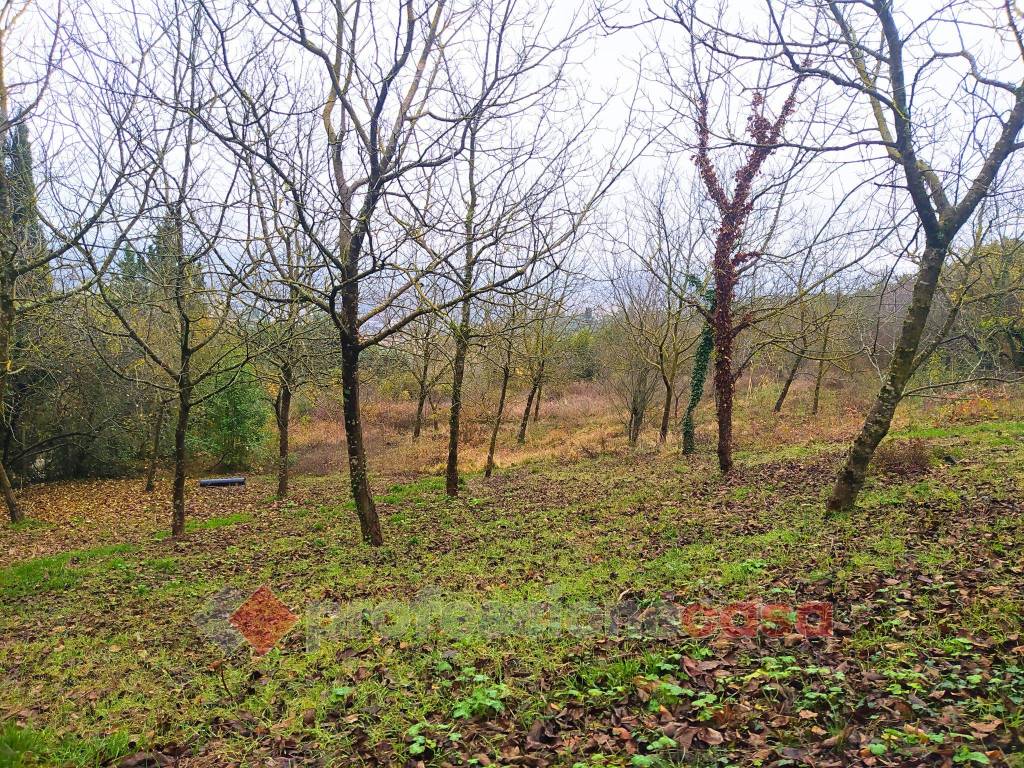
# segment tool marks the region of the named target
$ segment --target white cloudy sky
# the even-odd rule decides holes
[[[624,0],[608,7],[605,17],[626,29],[591,35],[576,52],[572,72],[589,102],[605,104],[599,116],[601,131],[594,133],[592,154],[599,156],[617,141],[629,122],[662,130],[661,139],[634,169],[643,188],[668,165],[681,175],[689,174],[693,131],[685,100],[685,88],[678,94],[665,85],[666,64],[678,82],[688,81],[686,39],[677,25],[657,21],[637,25],[650,16],[648,3]],[[974,53],[980,65],[1005,80],[1021,77],[1020,55],[1006,35],[994,34],[992,27],[1003,6],[999,0],[973,0],[951,3],[928,0],[905,0],[897,5],[907,29],[943,8],[936,20],[924,26],[916,40],[919,60],[934,49],[949,52],[965,47]],[[916,101],[924,135],[931,138],[926,156],[938,167],[954,167],[960,160],[963,146],[971,147],[975,129],[992,129],[992,122],[976,123],[962,88],[963,59],[952,59],[930,69],[920,86]],[[793,205],[791,216],[805,223],[829,216],[838,199],[887,165],[864,163],[865,154],[878,156],[878,149],[823,154],[808,170],[808,192]],[[88,38],[98,42],[106,32],[111,43],[75,55],[102,58],[124,55],[117,42],[122,38],[130,49],[129,23],[132,11],[145,18],[161,0],[80,0],[74,8],[66,0],[61,6],[66,19],[74,18]],[[43,106],[50,112],[40,117],[50,131],[40,130],[41,153],[59,157],[62,146],[72,146],[71,131],[90,131],[89,104],[78,98],[73,108],[61,103],[61,87],[74,89],[66,80]],[[6,55],[12,67],[31,67],[45,48],[52,17],[59,6],[57,0],[43,0],[23,19]],[[764,32],[767,26],[766,0],[733,0],[727,3],[700,2],[702,16],[717,20],[719,7],[726,8],[721,23],[732,31]],[[750,93],[741,89],[754,84],[756,68],[738,65],[728,86],[733,98],[715,121],[719,135],[741,135]],[[834,88],[817,81],[808,85],[796,123],[826,123],[819,115],[846,114],[848,100]],[[877,181],[870,199],[841,215],[854,226],[879,214],[866,210],[877,200],[886,209],[900,195]],[[608,218],[628,219],[637,194],[629,181],[620,186],[604,212]],[[553,0],[551,18],[555,25],[568,23],[580,7],[574,0]],[[849,112],[856,128],[870,127],[864,104]],[[727,149],[716,157],[725,176],[736,153]],[[977,167],[977,153],[963,168],[965,178]],[[849,141],[849,126],[844,126],[845,134],[833,135],[833,142]],[[73,170],[79,158],[73,156],[60,167]],[[18,98],[27,98],[34,88],[30,83]],[[825,128],[813,128],[810,137],[820,136]],[[808,110],[816,104],[822,112],[811,115]],[[74,71],[76,62],[68,60],[67,71]],[[627,109],[626,102],[632,102],[637,111]],[[60,110],[62,119],[50,119]],[[80,142],[87,147],[89,135]]]

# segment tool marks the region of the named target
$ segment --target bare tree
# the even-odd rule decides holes
[[[579,139],[587,133],[576,133],[568,142],[545,146],[534,137],[555,132],[543,121],[538,125],[524,127],[528,140],[511,153],[507,148],[512,144],[508,135],[497,134],[506,150],[497,156],[485,175],[480,164],[477,127],[470,127],[466,163],[468,200],[464,219],[465,239],[461,272],[452,279],[462,298],[457,306],[458,318],[450,323],[453,337],[452,389],[445,491],[451,496],[458,495],[459,479],[458,455],[463,384],[468,353],[476,337],[474,310],[480,304],[485,313],[491,303],[510,291],[530,291],[556,274],[579,235],[587,217],[621,171],[611,168],[597,178],[596,189],[581,199],[573,200],[566,182],[583,169],[574,156]],[[534,401],[535,419],[539,404],[541,378]],[[481,194],[488,176],[494,177],[486,195]],[[539,168],[529,169],[530,164],[539,162]],[[432,256],[437,259],[441,255],[431,249]],[[524,178],[516,178],[522,173],[530,174]]]
[[[393,342],[399,353],[399,359],[411,376],[415,384],[416,409],[411,438],[414,442],[420,439],[427,405],[434,409],[433,398],[437,385],[451,370],[450,336],[443,331],[443,319],[437,312],[427,312],[408,324],[394,337]],[[438,299],[429,298],[435,293],[425,284],[421,284],[426,306],[432,307],[442,302]]]
[[[690,205],[692,194],[682,189],[674,173],[669,171],[662,174],[647,193],[639,181],[636,195],[642,206],[628,222],[622,232],[616,232],[610,240],[624,253],[613,256],[612,274],[609,281],[619,323],[636,352],[658,371],[664,395],[659,430],[659,442],[666,443],[677,398],[678,380],[688,354],[696,342],[702,325],[689,293],[693,270],[704,270],[695,262],[700,256],[695,240],[703,235],[701,223]]]
[[[290,473],[290,429],[293,398],[303,389],[326,381],[337,364],[333,350],[333,336],[322,313],[312,311],[310,305],[302,300],[298,286],[307,280],[314,269],[308,261],[311,249],[302,232],[282,209],[286,199],[277,179],[271,176],[260,179],[252,172],[249,186],[250,200],[245,252],[248,275],[241,298],[253,304],[248,314],[253,324],[251,331],[261,339],[259,346],[265,350],[257,361],[257,368],[273,391],[272,403],[278,435],[277,495],[281,500],[288,496]]]
[[[485,335],[484,354],[488,362],[499,372],[500,380],[498,398],[493,419],[485,464],[484,477],[491,478],[495,465],[495,453],[506,407],[509,388],[513,373],[517,339],[523,323],[527,321],[526,309],[532,294],[527,290],[517,290],[517,286],[510,286],[510,290],[503,293],[500,300],[488,314],[483,324],[483,331]]]
[[[219,34],[219,74],[234,101],[202,115],[205,124],[233,151],[262,164],[281,179],[289,193],[297,221],[316,250],[321,267],[316,280],[298,286],[303,299],[329,314],[339,333],[347,452],[352,493],[364,540],[376,546],[384,540],[369,485],[359,403],[359,355],[422,315],[460,303],[462,295],[443,307],[425,308],[419,300],[418,286],[442,266],[437,259],[411,251],[407,244],[423,239],[414,226],[429,194],[430,177],[465,151],[471,125],[493,111],[503,110],[518,81],[558,59],[565,37],[554,30],[559,24],[535,24],[537,18],[550,18],[548,6],[526,6],[512,0],[496,4],[494,14],[479,15],[476,5],[454,6],[443,0],[433,0],[421,8],[407,0],[391,11],[374,3],[336,1],[325,5],[294,3],[283,13],[273,4],[251,3],[242,21],[206,2],[203,6]],[[290,109],[275,98],[276,72],[289,67],[304,67],[312,87],[295,94]],[[477,45],[484,17],[495,21],[484,47]],[[476,71],[472,86],[466,85],[458,70]]]
[[[829,0],[822,5],[823,13],[812,27],[814,37],[802,41],[787,15],[803,9],[769,1],[775,35],[771,43],[800,77],[812,77],[866,103],[878,138],[870,142],[854,136],[851,143],[881,147],[892,169],[899,173],[924,243],[916,255],[917,273],[899,337],[882,386],[850,451],[826,506],[831,511],[843,510],[854,506],[874,451],[889,429],[895,411],[913,375],[935,350],[936,343],[921,344],[945,263],[959,233],[992,190],[1001,170],[1019,146],[1018,137],[1024,122],[1024,83],[999,79],[997,64],[987,72],[979,52],[983,46],[1002,46],[1003,63],[1024,60],[1024,43],[1017,11],[1009,0],[1003,4],[1001,24],[971,46],[960,30],[947,37],[941,33],[945,28],[961,30],[964,2],[949,2],[920,19],[884,0],[856,4]],[[944,114],[940,117],[919,104],[919,93],[943,93]],[[978,127],[966,135],[954,126],[962,123]],[[951,158],[947,169],[935,165],[942,158]],[[990,17],[982,11],[978,21],[985,23]],[[958,145],[953,137],[966,136]]]
[[[146,384],[175,405],[171,532],[175,538],[184,535],[186,518],[187,435],[192,411],[227,387],[257,353],[235,302],[241,285],[232,269],[225,269],[223,255],[217,252],[230,242],[229,224],[239,180],[246,178],[240,165],[209,164],[208,139],[195,115],[207,95],[199,74],[208,59],[201,49],[203,18],[197,8],[172,7],[162,25],[135,40],[144,64],[133,70],[122,64],[120,79],[109,87],[127,87],[145,106],[118,135],[126,143],[139,136],[136,150],[155,171],[158,205],[136,230],[137,219],[122,229],[121,238],[131,241],[135,253],[148,252],[148,261],[139,275],[141,287],[112,278],[102,279],[103,267],[91,258],[99,296],[110,321],[97,329],[96,348],[110,368],[126,378]],[[104,349],[105,342],[133,344],[147,364],[120,370]]]
[[[628,302],[603,322],[599,333],[600,357],[606,383],[611,394],[627,412],[626,435],[629,446],[637,446],[647,414],[658,388],[660,376],[659,368],[651,361],[643,344],[637,344],[634,337],[634,321],[626,318],[627,314],[637,314],[637,309],[630,306]]]
[[[517,442],[523,445],[526,441],[530,417],[535,414],[535,402],[540,396],[545,377],[550,375],[550,368],[554,366],[559,349],[559,343],[569,320],[570,296],[578,277],[569,272],[563,271],[550,275],[542,281],[537,283],[534,289],[535,298],[531,301],[523,322],[520,326],[520,358],[526,373],[528,386],[527,397],[517,433]]]

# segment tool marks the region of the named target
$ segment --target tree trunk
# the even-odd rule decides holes
[[[638,407],[635,403],[631,408],[630,413],[630,418],[627,430],[627,438],[629,446],[635,446],[638,442],[639,437],[642,426],[643,414],[642,410],[638,411]]]
[[[348,340],[344,334],[341,341],[342,360],[343,408],[351,491],[360,524],[362,538],[367,543],[377,547],[384,543],[378,516],[369,486],[362,430],[359,397],[359,348],[357,343]]]
[[[155,477],[159,455],[159,445],[166,409],[165,405],[161,404],[158,411],[153,431],[152,442],[147,471],[145,487],[145,492],[152,493],[155,487]]]
[[[708,370],[714,346],[713,329],[709,323],[705,323],[702,329],[697,348],[694,355],[690,384],[690,396],[683,420],[682,439],[682,451],[684,455],[692,454],[695,450],[695,432],[694,415],[704,392]],[[709,294],[705,294],[710,312],[715,310],[714,295],[713,291]]]
[[[673,401],[673,388],[669,379],[663,375],[663,381],[665,388],[665,399],[659,434],[659,443],[663,444],[667,441]]]
[[[446,468],[446,493],[450,498],[458,495],[459,480],[458,455],[463,384],[466,358],[468,349],[469,321],[469,299],[463,301],[461,312],[462,316],[456,337],[456,344],[454,357],[450,414],[449,421],[449,438]]]
[[[535,379],[531,386],[528,396],[525,409],[521,421],[517,437],[517,442],[521,444],[525,443],[528,423],[531,413],[535,396],[537,391],[538,384]]]
[[[774,150],[786,122],[796,106],[797,92],[801,81],[798,77],[774,121],[766,119],[760,104],[752,113],[746,127],[756,146],[750,149],[743,164],[733,174],[735,184],[730,197],[722,187],[716,170],[710,158],[707,100],[697,100],[697,132],[698,144],[695,159],[701,178],[718,211],[719,221],[712,260],[715,303],[712,317],[713,321],[715,354],[715,384],[718,430],[717,452],[720,469],[724,475],[733,469],[732,444],[732,420],[735,380],[732,357],[735,339],[746,323],[735,325],[733,321],[733,301],[741,265],[759,257],[759,252],[736,253],[737,247],[742,243],[746,222],[754,207],[753,182]]]
[[[456,344],[453,368],[451,403],[449,418],[449,442],[446,469],[446,494],[450,497],[457,497],[459,489],[459,475],[458,456],[463,385],[466,359],[469,345],[471,310],[471,293],[474,283],[475,251],[475,212],[477,200],[476,175],[476,155],[477,123],[473,120],[470,124],[468,147],[468,183],[469,197],[464,220],[464,261],[462,275],[462,296],[459,323],[455,340]]]
[[[6,468],[0,463],[0,489],[2,489],[3,497],[9,513],[9,519],[12,524],[19,523],[24,520],[24,515],[14,495],[13,489]]]
[[[11,348],[13,340],[15,314],[14,297],[6,284],[3,291],[0,295],[0,408],[5,400],[9,373],[13,368],[11,357]],[[6,466],[0,461],[0,488],[8,511],[9,519],[12,524],[21,522],[24,518],[23,512],[15,497]],[[10,284],[9,279],[5,279],[5,283]]]
[[[801,363],[803,359],[803,349],[796,356],[789,370],[777,400],[773,408],[773,412],[780,413],[791,386],[798,372]]]
[[[511,369],[510,363],[507,359],[502,371],[502,379],[497,410],[494,423],[491,434],[484,474],[485,478],[490,478],[493,472],[494,464],[494,456],[502,419]]]
[[[186,378],[185,382],[179,385],[179,394],[178,413],[175,428],[174,453],[174,474],[172,492],[172,523],[171,532],[173,538],[179,538],[185,534],[185,518],[186,514],[185,503],[186,463],[187,458],[186,441],[188,422],[191,406],[191,385]]]
[[[827,505],[828,512],[835,512],[852,508],[863,485],[867,470],[875,450],[890,428],[892,417],[903,395],[907,383],[915,371],[915,357],[923,334],[946,253],[946,247],[930,245],[925,249],[913,293],[886,379],[867,417],[860,433],[851,447],[843,468],[837,478]]]
[[[827,367],[825,357],[827,353],[828,341],[828,326],[826,326],[823,337],[822,347],[817,370],[813,395],[812,414],[815,415],[819,412],[820,394],[824,376]]]
[[[421,434],[422,428],[423,416],[428,394],[428,380],[430,359],[428,354],[425,354],[424,363],[419,382],[419,388],[416,414],[412,437],[413,442],[418,441]]]
[[[275,413],[279,437],[277,498],[284,499],[288,496],[290,452],[289,443],[290,411],[292,396],[290,367],[284,365],[278,393],[275,403]]]
[[[535,424],[538,422],[540,413],[540,407],[542,398],[543,384],[543,380],[542,376],[538,380],[536,391],[536,395],[534,399],[534,407],[533,420]],[[542,364],[541,370],[543,370],[543,366]]]
[[[817,371],[813,395],[812,412],[813,415],[817,415],[819,410],[820,394],[825,368],[825,361],[820,359]]]
[[[715,360],[714,377],[718,431],[717,456],[720,469],[723,474],[729,473],[733,468],[732,447],[732,426],[733,398],[735,382],[732,369],[733,335],[733,325],[731,311],[732,291],[730,282],[728,290],[719,290],[716,299],[714,330],[715,348]]]

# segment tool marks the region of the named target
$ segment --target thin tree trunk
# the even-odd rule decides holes
[[[430,359],[429,353],[425,353],[424,363],[419,382],[419,388],[416,414],[412,438],[413,442],[418,441],[421,434],[424,410],[428,394],[428,380]]]
[[[627,439],[630,446],[637,446],[642,428],[646,403],[639,403],[635,395],[633,401],[630,406],[630,417],[627,429]]]
[[[510,379],[511,367],[510,363],[507,359],[502,371],[502,379],[496,415],[491,434],[484,474],[485,478],[490,478],[493,472],[495,451],[505,405],[508,384]]]
[[[185,372],[184,381],[179,384],[179,394],[178,413],[175,428],[174,453],[174,474],[172,492],[172,523],[171,532],[173,538],[179,538],[185,534],[185,519],[186,515],[185,502],[186,464],[187,457],[186,446],[186,440],[189,416],[191,407],[191,385]]]
[[[539,378],[537,385],[536,394],[534,401],[534,409],[533,420],[535,424],[539,421],[540,409],[543,387],[543,378]]]
[[[12,524],[24,521],[24,515],[14,495],[13,489],[5,466],[0,463],[0,486],[9,514],[9,519]]]
[[[815,415],[819,412],[820,394],[821,388],[825,370],[825,364],[824,360],[820,360],[816,377],[813,395],[812,414]]]
[[[787,397],[791,386],[797,374],[803,358],[803,349],[795,357],[792,365],[789,370],[779,395],[773,408],[774,413],[780,413],[784,403]]]
[[[166,409],[165,405],[161,404],[159,408],[154,426],[152,438],[152,442],[147,471],[145,487],[145,492],[152,493],[155,487],[155,477],[159,455],[159,447],[160,441]]]
[[[449,419],[449,442],[446,469],[446,494],[450,497],[457,497],[459,488],[459,475],[458,456],[463,386],[466,360],[470,340],[471,294],[474,282],[475,252],[475,215],[477,200],[476,171],[476,151],[477,125],[475,121],[470,124],[468,147],[468,185],[469,195],[464,222],[464,261],[462,279],[462,297],[453,368],[451,404]]]
[[[427,399],[427,404],[431,412],[431,430],[436,433],[439,429],[439,423],[437,415],[437,406],[428,390]]]
[[[527,428],[533,405],[534,398],[536,394],[538,385],[535,379],[529,391],[525,409],[521,421],[517,437],[517,442],[521,444],[525,443]]]
[[[453,360],[453,371],[451,401],[449,420],[449,438],[446,468],[446,494],[450,497],[456,497],[458,493],[459,480],[458,455],[462,399],[462,391],[468,345],[469,323],[469,300],[465,299],[462,306],[462,319],[457,332],[455,353]]]
[[[682,451],[684,455],[692,454],[695,450],[695,432],[694,415],[704,392],[708,370],[714,346],[713,329],[709,323],[705,323],[702,329],[698,344],[694,356],[690,380],[690,395],[683,420],[682,437]],[[713,291],[709,294],[705,294],[709,310],[714,311],[714,295]]]
[[[673,388],[670,379],[663,375],[663,381],[665,388],[665,399],[660,428],[659,437],[659,443],[663,444],[667,441],[673,401]]]
[[[947,249],[940,246],[929,245],[924,252],[911,303],[908,309],[886,379],[866,419],[861,431],[851,447],[827,504],[827,510],[834,512],[852,508],[863,485],[869,464],[878,445],[888,432],[894,412],[902,397],[906,386],[915,369],[915,358],[925,327]]]
[[[278,477],[277,498],[284,499],[288,496],[289,477],[290,449],[289,445],[290,411],[292,396],[290,367],[284,365],[277,398],[275,402],[275,413],[278,429],[279,444],[278,459]]]
[[[821,353],[818,363],[813,396],[812,410],[812,414],[816,415],[819,410],[820,398],[820,394],[824,376],[827,367],[825,357],[827,353],[828,341],[828,327],[826,326],[823,338]]]
[[[369,486],[361,420],[359,397],[359,347],[343,335],[341,345],[342,359],[343,409],[351,491],[360,525],[363,540],[375,547],[384,543],[378,515]]]

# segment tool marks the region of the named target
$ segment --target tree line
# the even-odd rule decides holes
[[[102,474],[146,462],[149,489],[170,432],[172,535],[185,533],[188,457],[199,450],[230,466],[248,453],[265,397],[278,432],[277,495],[289,493],[289,434],[295,398],[319,386],[340,391],[350,490],[364,541],[379,546],[384,538],[370,485],[362,409],[366,386],[405,371],[416,406],[415,440],[441,386],[447,408],[446,492],[459,495],[467,371],[486,370],[495,401],[485,473],[489,476],[513,394],[526,398],[515,437],[522,443],[550,385],[560,377],[596,378],[622,410],[628,442],[635,443],[655,402],[658,439],[694,451],[695,413],[710,381],[720,472],[733,470],[736,383],[755,369],[778,371],[780,412],[797,375],[812,368],[815,412],[825,377],[836,369],[874,372],[879,389],[827,503],[834,512],[854,505],[870,461],[903,398],[976,380],[1012,379],[1024,362],[1016,156],[1024,114],[1024,40],[1016,7],[995,2],[984,27],[1000,44],[953,35],[965,3],[949,2],[921,20],[893,3],[767,1],[752,21],[699,3],[676,2],[643,11],[511,0],[291,3],[154,0],[118,12],[9,3],[0,13],[0,348],[4,433],[0,485],[11,522],[22,519],[12,477]],[[630,34],[647,47],[627,86],[602,90],[580,75],[579,60],[605,39]]]

